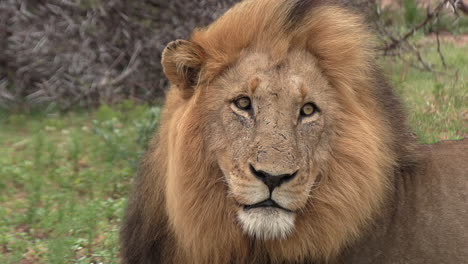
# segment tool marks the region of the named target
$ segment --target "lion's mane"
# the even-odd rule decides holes
[[[195,91],[178,88],[179,84],[174,84],[169,91],[158,134],[151,143],[149,150],[141,164],[122,230],[122,255],[125,263],[144,263],[154,261],[173,263],[260,263],[268,261],[276,263],[312,260],[326,260],[335,256],[348,244],[357,238],[379,212],[385,197],[391,190],[393,173],[410,165],[412,144],[407,132],[400,104],[376,67],[372,39],[360,16],[330,1],[306,0],[248,0],[237,5],[207,28],[196,30],[190,39],[199,49],[195,52],[176,58],[163,57],[166,75],[186,75],[196,81]],[[280,58],[293,48],[305,49],[315,56],[322,71],[338,95],[340,110],[333,128],[329,162],[323,171],[319,187],[313,190],[308,206],[297,220],[295,232],[287,239],[268,241],[255,240],[242,233],[236,222],[219,167],[204,139],[211,136],[208,127],[211,116],[205,116],[203,106],[209,105],[210,96],[198,91],[240,58],[244,49],[250,46],[261,47],[271,55]],[[199,71],[191,72],[192,68],[199,67]]]

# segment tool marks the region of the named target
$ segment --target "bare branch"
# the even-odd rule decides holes
[[[466,1],[464,0],[458,0],[454,1],[454,6],[460,10],[466,15],[468,15],[468,4],[464,2]]]
[[[436,18],[444,6],[445,5],[451,1],[449,0],[445,0],[439,4],[433,11],[428,10],[427,14],[424,20],[412,28],[400,38],[398,39],[393,38],[393,40],[390,44],[386,45],[383,49],[385,51],[391,50],[397,48],[402,43],[407,41],[409,37],[410,37],[417,31],[422,28],[430,22],[435,18]]]
[[[439,32],[436,32],[437,47],[437,51],[442,62],[445,69],[447,68],[447,67],[444,56],[443,55],[440,48],[440,45]]]

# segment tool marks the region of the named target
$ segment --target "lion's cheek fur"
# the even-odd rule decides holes
[[[171,228],[175,235],[178,246],[182,249],[183,255],[188,256],[193,263],[227,263],[235,252],[242,256],[241,251],[245,251],[244,247],[247,243],[238,242],[244,239],[244,237],[234,221],[236,220],[234,205],[227,200],[225,187],[223,181],[219,179],[222,175],[221,171],[211,162],[205,161],[208,156],[205,152],[204,144],[200,134],[197,130],[201,129],[199,125],[189,120],[196,120],[196,110],[188,103],[183,110],[179,109],[174,115],[168,128],[171,132],[168,136],[167,144],[168,148],[168,170],[165,176],[166,182],[165,194],[166,198],[166,208]]]

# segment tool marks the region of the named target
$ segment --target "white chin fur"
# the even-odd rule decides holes
[[[240,209],[237,214],[242,228],[247,234],[253,237],[265,240],[280,239],[286,238],[294,229],[295,214],[276,208],[259,207],[247,210]]]

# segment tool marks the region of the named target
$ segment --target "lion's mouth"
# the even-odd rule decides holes
[[[264,207],[277,208],[288,212],[292,212],[292,211],[283,207],[282,207],[273,200],[272,199],[268,199],[261,202],[255,204],[249,205],[243,205],[244,210],[249,210],[251,209]]]

